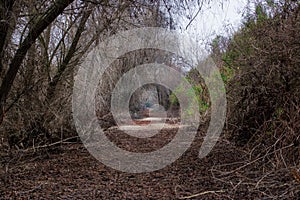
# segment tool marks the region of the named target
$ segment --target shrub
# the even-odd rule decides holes
[[[300,114],[300,45],[299,41],[300,35],[300,19],[299,4],[295,3],[284,4],[285,8],[279,7],[268,17],[258,17],[250,19],[240,31],[235,35],[224,56],[226,63],[236,70],[233,78],[228,82],[227,89],[229,106],[227,128],[227,132],[230,138],[239,144],[258,145],[270,145],[277,149],[285,149],[285,151],[280,151],[282,157],[290,162],[299,162],[299,146]]]

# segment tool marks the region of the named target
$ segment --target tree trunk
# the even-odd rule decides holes
[[[29,31],[27,36],[21,44],[19,48],[16,52],[10,64],[7,72],[2,82],[0,89],[0,125],[3,121],[5,104],[7,97],[12,87],[13,82],[23,61],[27,52],[31,46],[36,40],[43,31],[62,13],[66,7],[75,0],[57,0],[48,10],[43,16],[39,18]]]
[[[10,23],[10,18],[12,14],[13,5],[15,1],[16,0],[0,0],[0,74],[3,69],[3,65],[2,64],[4,48],[8,32]]]

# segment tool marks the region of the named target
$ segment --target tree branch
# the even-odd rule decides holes
[[[66,7],[75,0],[57,0],[48,10],[44,15],[40,17],[34,25],[33,25],[24,41],[21,44],[19,48],[16,52],[9,66],[9,68],[2,82],[0,89],[0,125],[3,120],[4,110],[4,106],[8,95],[12,87],[12,85],[19,69],[24,59],[27,52],[31,46],[42,32],[63,12]]]
[[[75,36],[67,54],[64,59],[61,65],[62,66],[59,66],[57,74],[54,76],[52,81],[50,82],[48,90],[46,99],[49,100],[51,99],[54,93],[56,86],[58,83],[63,73],[67,67],[73,57],[75,52],[76,52],[78,43],[84,30],[86,22],[88,19],[92,11],[92,9],[87,10],[89,11],[85,11],[82,17],[78,28],[76,32]]]

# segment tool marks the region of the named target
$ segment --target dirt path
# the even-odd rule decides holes
[[[273,170],[271,165],[269,169],[263,159],[251,159],[248,153],[234,146],[226,140],[221,138],[211,153],[205,159],[198,159],[198,151],[203,138],[203,133],[199,133],[189,150],[179,159],[174,163],[161,170],[151,173],[133,174],[120,172],[107,167],[92,157],[81,144],[65,144],[51,149],[47,151],[41,150],[37,152],[17,153],[9,157],[3,157],[7,167],[7,173],[1,172],[0,199],[6,199],[296,199],[300,199],[299,185],[293,178],[288,169]],[[154,146],[160,146],[169,141],[176,130],[166,129],[159,134],[155,138],[137,139],[133,142],[125,142],[127,137],[118,130],[113,129],[108,131],[107,135],[112,138],[118,135],[118,139],[115,143],[126,149],[134,149],[133,145],[138,145],[140,150],[145,151],[152,150]]]

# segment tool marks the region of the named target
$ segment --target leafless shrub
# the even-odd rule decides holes
[[[271,155],[278,161],[275,165],[277,167],[299,164],[300,148],[299,144],[300,116],[300,51],[299,39],[300,35],[300,20],[299,4],[286,4],[284,8],[273,13],[273,17],[264,19],[259,18],[249,24],[239,36],[247,40],[241,47],[238,40],[232,47],[237,48],[240,54],[235,63],[240,69],[231,81],[228,86],[229,109],[227,127],[231,137],[239,144],[248,144],[250,148],[258,143],[261,147],[256,153],[267,152],[268,146],[279,151]],[[288,146],[289,148],[281,149]]]

